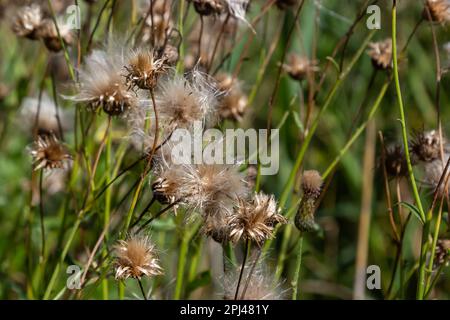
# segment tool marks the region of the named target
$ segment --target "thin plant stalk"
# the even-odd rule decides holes
[[[39,208],[40,218],[41,238],[41,254],[40,259],[42,263],[44,261],[46,245],[45,229],[44,220],[44,214],[43,193],[43,189],[44,169],[40,169],[39,180]]]
[[[298,291],[298,286],[301,267],[302,263],[303,243],[303,234],[301,233],[299,238],[298,245],[297,256],[295,266],[295,270],[294,277],[291,283],[292,289],[292,300],[299,300],[300,296],[299,292]]]
[[[141,279],[137,278],[137,281],[139,285],[139,287],[141,291],[142,295],[144,299],[144,300],[148,300],[148,299],[142,284]]]
[[[234,298],[234,300],[237,300],[238,298],[240,286],[245,268],[247,257],[249,253],[250,249],[250,240],[247,239],[246,241],[243,259],[241,267],[238,281]]]
[[[397,35],[396,31],[397,19],[397,0],[393,0],[392,17],[392,44],[394,73],[394,77],[399,109],[400,115],[400,120],[402,131],[402,135],[404,147],[404,151],[407,164],[409,177],[415,201],[421,217],[425,224],[423,228],[422,238],[422,242],[419,267],[419,274],[416,298],[421,300],[424,297],[426,262],[425,256],[428,242],[429,224],[428,218],[431,217],[431,213],[426,216],[424,212],[415,179],[414,173],[412,167],[409,149],[405,116],[401,89],[400,84],[398,68],[397,45],[396,37]]]

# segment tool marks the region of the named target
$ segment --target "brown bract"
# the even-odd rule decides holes
[[[33,166],[34,170],[47,169],[64,168],[65,162],[71,158],[70,154],[64,145],[60,143],[54,134],[39,136],[37,140],[33,145],[30,151],[30,153],[33,158]]]

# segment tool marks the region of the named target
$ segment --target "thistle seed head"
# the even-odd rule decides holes
[[[153,90],[156,86],[159,77],[167,71],[168,67],[162,59],[158,59],[153,51],[142,49],[134,51],[133,50],[128,59],[128,65],[124,67],[126,71],[126,75],[125,76],[128,86],[133,89],[136,87],[147,90]]]
[[[419,161],[428,162],[432,162],[440,157],[441,149],[441,142],[439,132],[435,130],[429,131],[416,131],[414,138],[411,142],[410,148],[411,152]],[[445,151],[447,142],[445,138],[443,137],[442,145]]]
[[[422,14],[424,19],[435,22],[443,24],[450,20],[450,4],[448,0],[426,0],[424,9]]]
[[[312,232],[318,230],[318,226],[315,222],[314,217],[316,209],[316,201],[319,197],[321,192],[321,188],[323,183],[323,179],[317,171],[313,170],[309,170],[304,172],[301,184],[303,192],[303,196],[298,210],[294,220],[295,224],[299,231],[304,232]]]
[[[41,169],[54,169],[56,168],[63,169],[67,161],[71,159],[71,157],[68,151],[65,146],[61,143],[59,141],[53,133],[49,135],[43,135],[38,137],[31,148],[30,153],[33,159],[33,167],[35,171]]]
[[[292,53],[289,55],[287,64],[283,64],[284,71],[288,73],[290,77],[295,80],[300,81],[306,79],[306,77],[312,73],[319,71],[318,61],[314,60],[310,60],[309,58]]]
[[[225,93],[219,97],[219,107],[218,111],[221,118],[224,119],[230,119],[236,121],[241,121],[248,104],[248,99],[246,95],[242,92],[240,83],[230,75],[226,74],[219,74],[216,78],[219,90]]]
[[[408,173],[408,169],[405,155],[404,150],[402,145],[398,144],[393,144],[386,147],[385,158],[385,166],[387,174],[391,177],[397,177],[406,176]]]
[[[180,76],[176,75],[172,78],[161,81],[160,89],[156,94],[156,101],[162,125],[169,128],[183,128],[190,129],[195,121],[200,121],[209,126],[215,124],[217,117],[217,89],[212,86],[212,84],[207,82],[207,78],[198,71],[193,71],[190,80]]]
[[[369,49],[368,54],[372,61],[374,67],[379,70],[388,70],[392,68],[392,39],[389,38],[379,42],[373,42],[369,44]]]
[[[163,274],[163,270],[160,266],[155,250],[155,246],[151,242],[148,236],[134,235],[124,241],[120,240],[114,249],[116,258],[116,279],[123,279],[132,278],[139,279],[144,276],[148,276],[149,277]]]
[[[60,52],[63,48],[58,33],[55,23],[52,19],[48,18],[43,20],[38,30],[38,35],[43,41],[48,50],[55,52]],[[74,41],[74,35],[70,27],[66,24],[59,18],[56,20],[61,38],[65,45],[72,45]]]
[[[79,93],[72,99],[78,102],[85,102],[91,110],[96,111],[101,109],[110,116],[126,115],[131,110],[139,105],[139,100],[135,93],[129,91],[121,72],[124,65],[114,54],[99,50],[95,50],[90,56],[86,58],[84,66],[80,71],[80,86]]]
[[[41,25],[43,18],[43,14],[41,6],[37,4],[32,4],[29,6],[21,7],[16,14],[13,21],[12,28],[13,32],[17,35],[21,37],[25,37],[34,40],[38,39],[38,30]]]
[[[270,239],[273,235],[274,228],[278,223],[286,224],[287,220],[280,214],[274,197],[260,193],[255,195],[251,201],[240,200],[234,211],[228,219],[228,223],[230,232],[229,238],[233,243],[237,243],[240,239],[249,240],[261,247],[266,239]]]
[[[302,189],[305,197],[317,199],[320,195],[321,190],[323,182],[323,180],[319,172],[315,170],[308,170],[303,173],[301,184]]]

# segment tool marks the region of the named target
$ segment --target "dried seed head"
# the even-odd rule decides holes
[[[318,225],[315,223],[314,216],[316,209],[316,201],[320,195],[323,182],[322,178],[318,172],[314,170],[309,170],[304,172],[302,179],[302,184],[303,196],[298,210],[294,221],[297,228],[302,232],[312,232],[318,230]]]
[[[279,209],[277,208],[277,204],[273,196],[266,195],[262,193],[255,194],[251,201],[240,200],[234,211],[228,219],[228,223],[230,232],[229,237],[233,243],[237,243],[240,239],[249,240],[255,243],[259,246],[263,245],[264,241],[272,237],[274,228],[279,223],[286,224],[287,220],[283,216],[279,214]]]
[[[301,184],[304,196],[316,199],[320,196],[321,189],[323,182],[323,180],[318,171],[314,170],[308,170],[303,173]]]
[[[191,80],[189,81],[183,77],[177,75],[173,78],[162,81],[159,90],[156,95],[156,103],[161,121],[162,125],[171,128],[191,128],[195,121],[200,121],[209,126],[215,123],[217,110],[217,90],[209,83],[204,76],[197,71],[194,71]]]
[[[181,202],[192,192],[183,186],[187,178],[185,168],[186,167],[182,166],[173,165],[168,168],[159,172],[154,173],[157,177],[151,185],[154,197],[162,204],[171,204],[177,202]]]
[[[439,186],[438,194],[438,195],[442,196],[449,193],[448,192],[449,185],[445,186],[445,182],[449,175],[448,171],[443,178],[444,173],[445,164],[446,164],[450,156],[450,153],[444,153],[444,163],[440,158],[430,162],[426,162],[422,163],[423,167],[423,173],[425,186],[429,187],[434,193],[435,189]],[[443,179],[441,184],[439,185],[440,180]]]
[[[394,145],[390,145],[386,148],[385,157],[385,165],[386,171],[389,176],[394,177],[407,176],[408,172],[407,164],[405,154],[402,145],[396,144],[392,144]]]
[[[125,68],[127,72],[125,76],[127,84],[133,89],[137,87],[141,89],[152,90],[156,87],[157,83],[159,77],[166,72],[168,67],[162,59],[157,59],[153,51],[142,49],[138,49],[137,51],[132,51],[128,59],[128,64]]]
[[[189,2],[193,3],[194,7],[198,14],[202,15],[203,16],[215,15],[219,15],[224,11],[225,7],[223,0],[189,0]]]
[[[274,273],[269,273],[261,266],[264,262],[259,262],[257,267],[251,271],[254,261],[250,261],[247,266],[245,266],[238,294],[238,300],[282,300],[286,298],[286,290],[283,290],[281,284],[275,281],[274,280]],[[228,272],[225,274],[223,284],[223,300],[234,300],[235,294],[239,279],[240,268]],[[247,288],[245,284],[250,274],[252,272]],[[245,289],[245,294],[243,297],[244,291]]]
[[[217,215],[228,214],[232,211],[234,203],[240,198],[246,198],[248,191],[247,186],[243,178],[238,169],[238,166],[230,165],[210,164],[201,164],[193,167],[194,171],[190,172],[192,186],[188,189],[195,190],[197,187],[197,192],[192,192],[189,201],[191,205],[201,209],[204,216],[210,215],[215,216]]]
[[[218,85],[218,89],[224,93],[219,99],[219,114],[222,119],[231,119],[237,121],[241,121],[248,103],[247,96],[242,92],[240,83],[229,74],[219,74],[216,78]]]
[[[168,44],[167,45],[163,47],[160,54],[162,58],[161,58],[166,64],[170,66],[174,66],[178,61],[179,57],[179,53],[177,48],[175,46]]]
[[[48,50],[55,52],[58,52],[62,50],[62,46],[55,23],[52,19],[44,19],[41,25],[38,30],[38,34],[39,38],[43,39],[44,43]],[[71,29],[69,25],[58,19],[57,23],[60,35],[65,45],[69,45],[73,44],[74,40],[74,36]]]
[[[90,56],[86,58],[84,67],[80,70],[80,91],[72,100],[87,103],[89,108],[95,112],[101,108],[106,113],[112,116],[125,115],[132,109],[138,106],[139,100],[133,92],[129,91],[120,72],[124,66],[116,61],[113,55],[104,51],[95,50]]]
[[[202,232],[205,236],[210,237],[215,241],[219,243],[226,243],[229,239],[229,231],[228,218],[228,214],[224,213],[223,214],[209,215],[205,215],[203,222]]]
[[[306,57],[297,55],[293,53],[289,55],[287,64],[283,64],[283,69],[294,79],[299,81],[303,80],[310,74],[319,71],[318,61],[314,60],[311,60]]]
[[[450,252],[450,240],[448,239],[439,239],[437,243],[436,249],[435,252],[435,266],[447,265],[449,264]]]
[[[389,38],[379,42],[374,42],[369,44],[369,49],[368,54],[372,61],[373,66],[377,69],[382,70],[386,70],[391,69],[392,65],[392,39]]]
[[[155,252],[155,247],[151,242],[148,236],[136,235],[129,237],[126,241],[120,240],[119,243],[115,246],[116,266],[116,279],[126,279],[130,277],[138,279],[144,276],[154,276],[161,275],[163,271],[159,264],[159,262]]]
[[[440,157],[441,149],[441,142],[439,132],[435,130],[429,131],[416,131],[414,139],[411,142],[410,149],[414,156],[419,160],[425,162],[432,162]],[[445,151],[446,145],[446,139],[443,137],[442,145]]]
[[[298,2],[298,0],[276,0],[276,4],[279,9],[286,10],[291,8],[295,6]]]
[[[425,7],[422,14],[424,19],[431,21],[440,23],[444,24],[450,20],[450,3],[446,0],[426,0]]]
[[[53,169],[57,168],[61,169],[65,167],[66,161],[72,159],[68,151],[64,145],[59,142],[55,135],[51,134],[49,135],[38,136],[38,139],[34,143],[30,151],[30,153],[33,159],[33,166],[34,170],[45,169]]]
[[[19,9],[14,18],[12,29],[16,35],[34,40],[38,38],[37,32],[42,23],[43,15],[41,6],[37,4],[31,4],[33,5],[23,7]]]

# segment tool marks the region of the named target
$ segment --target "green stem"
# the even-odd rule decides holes
[[[435,258],[437,242],[439,237],[439,233],[442,219],[442,202],[440,208],[438,215],[433,236],[433,240],[431,249],[431,253],[429,261],[428,269],[433,271],[434,258]],[[430,291],[432,287],[430,286],[431,278],[430,276],[427,280],[427,288],[426,292]]]
[[[423,299],[425,283],[426,251],[428,245],[429,221],[427,221],[425,216],[415,179],[414,173],[412,167],[410,156],[404,108],[398,70],[398,63],[396,34],[397,16],[397,1],[393,0],[392,17],[392,43],[393,57],[394,77],[399,109],[400,115],[400,119],[402,130],[402,135],[404,147],[404,151],[408,169],[409,178],[413,192],[414,198],[419,211],[419,213],[423,221],[426,221],[423,229],[422,240],[421,254],[419,268],[419,276],[416,297],[418,299]]]
[[[292,282],[292,290],[293,288],[292,295],[292,300],[298,300],[299,298],[298,287],[298,283],[301,267],[302,260],[303,244],[303,236],[301,233],[298,246],[297,257],[296,261],[294,278]]]
[[[425,221],[425,215],[424,211],[419,194],[412,166],[410,155],[406,123],[401,89],[400,84],[398,66],[397,48],[396,33],[396,5],[397,1],[395,0],[392,11],[392,45],[393,55],[394,77],[396,91],[397,95],[399,111],[400,115],[400,120],[402,131],[402,135],[404,146],[405,157],[407,162],[408,172],[412,189],[413,190],[414,198],[419,210],[422,219]]]
[[[137,277],[137,281],[139,285],[139,287],[143,296],[144,300],[148,300],[143,287],[141,280],[138,278]]]
[[[108,188],[105,193],[105,199],[104,220],[104,224],[103,226],[105,234],[105,241],[107,241],[109,237],[108,231],[109,227],[110,216],[111,202],[111,190],[112,189]],[[111,130],[108,130],[108,135],[106,149],[106,166],[105,170],[106,174],[106,183],[108,184],[111,178],[110,174],[111,164]],[[102,291],[104,300],[109,300],[109,291],[108,280],[106,277],[102,281]],[[105,258],[107,255],[107,249],[104,245],[102,255]]]
[[[198,231],[202,223],[198,222],[195,225],[188,229],[184,230],[182,237],[180,249],[178,258],[177,271],[176,288],[175,286],[174,300],[180,300],[182,295],[183,284],[185,272],[185,268],[187,257],[189,246],[191,240]]]

